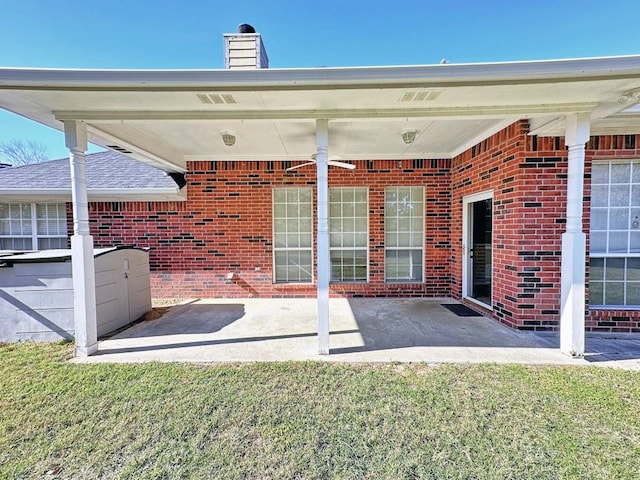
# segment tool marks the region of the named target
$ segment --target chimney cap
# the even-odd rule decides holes
[[[238,33],[242,34],[247,33],[256,33],[255,29],[252,25],[244,23],[239,25],[238,26]]]

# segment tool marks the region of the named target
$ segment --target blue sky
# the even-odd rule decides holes
[[[234,33],[239,23],[250,23],[261,33],[273,68],[335,66],[438,64],[443,57],[454,63],[526,60],[640,54],[640,29],[637,12],[637,0],[523,0],[485,1],[455,0],[424,1],[340,0],[263,0],[259,1],[219,0],[0,0],[0,67],[116,68],[223,68],[223,33]],[[0,143],[12,139],[41,141],[52,159],[67,155],[61,133],[0,110]]]

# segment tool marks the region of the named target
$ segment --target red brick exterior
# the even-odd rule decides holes
[[[330,167],[329,186],[361,186],[369,189],[369,282],[363,283],[331,284],[333,296],[462,296],[462,206],[465,195],[493,190],[493,316],[505,324],[521,329],[544,330],[557,328],[559,319],[561,236],[564,229],[567,156],[563,139],[528,136],[528,122],[518,121],[451,160],[356,161],[354,172]],[[315,295],[315,285],[274,284],[272,269],[272,188],[286,186],[311,186],[315,190],[315,168],[311,166],[286,173],[289,162],[201,162],[188,163],[188,200],[184,202],[100,202],[90,204],[91,227],[96,245],[134,244],[151,248],[152,289],[154,297],[286,297]],[[388,186],[423,186],[425,191],[425,283],[384,283],[384,188]],[[640,158],[639,139],[634,135],[593,137],[588,145],[585,169],[585,229],[588,233],[591,160],[595,158]],[[595,331],[640,331],[640,312],[591,310],[587,314],[587,329]],[[229,272],[236,273],[233,281],[226,278]]]
[[[189,164],[187,201],[164,203],[94,203],[90,205],[91,226],[96,246],[132,244],[151,247],[152,288],[155,297],[215,296],[228,297],[286,297],[315,295],[315,285],[274,284],[272,268],[272,188],[286,186],[311,186],[315,189],[315,169],[311,166],[286,173],[289,162],[194,162]],[[369,283],[332,283],[331,294],[343,296],[450,296],[449,256],[450,192],[450,160],[400,161],[357,161],[354,172],[331,167],[329,177],[330,186],[363,186],[369,189]],[[384,283],[384,188],[395,185],[416,185],[425,187],[425,283]],[[229,272],[236,273],[233,281],[226,278]]]
[[[565,202],[561,192],[566,190],[566,162],[554,152],[554,156],[545,155],[541,152],[531,152],[527,122],[521,121],[510,126],[455,158],[452,165],[452,296],[462,298],[462,226],[463,200],[465,196],[489,190],[493,190],[493,297],[494,317],[511,326],[526,329],[542,330],[551,328],[558,323],[561,242],[560,236],[564,228]]]

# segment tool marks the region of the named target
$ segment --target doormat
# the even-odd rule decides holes
[[[461,304],[440,304],[445,308],[446,308],[458,316],[465,317],[478,316],[482,316],[482,315],[473,310],[466,306]]]

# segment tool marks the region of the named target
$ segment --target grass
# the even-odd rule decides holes
[[[205,366],[176,364],[90,365],[68,363],[71,344],[24,344],[0,346],[0,478],[74,478],[170,479],[175,478],[280,479],[621,479],[640,479],[640,373],[608,369],[561,367],[426,365],[339,365],[320,363],[277,363]]]

